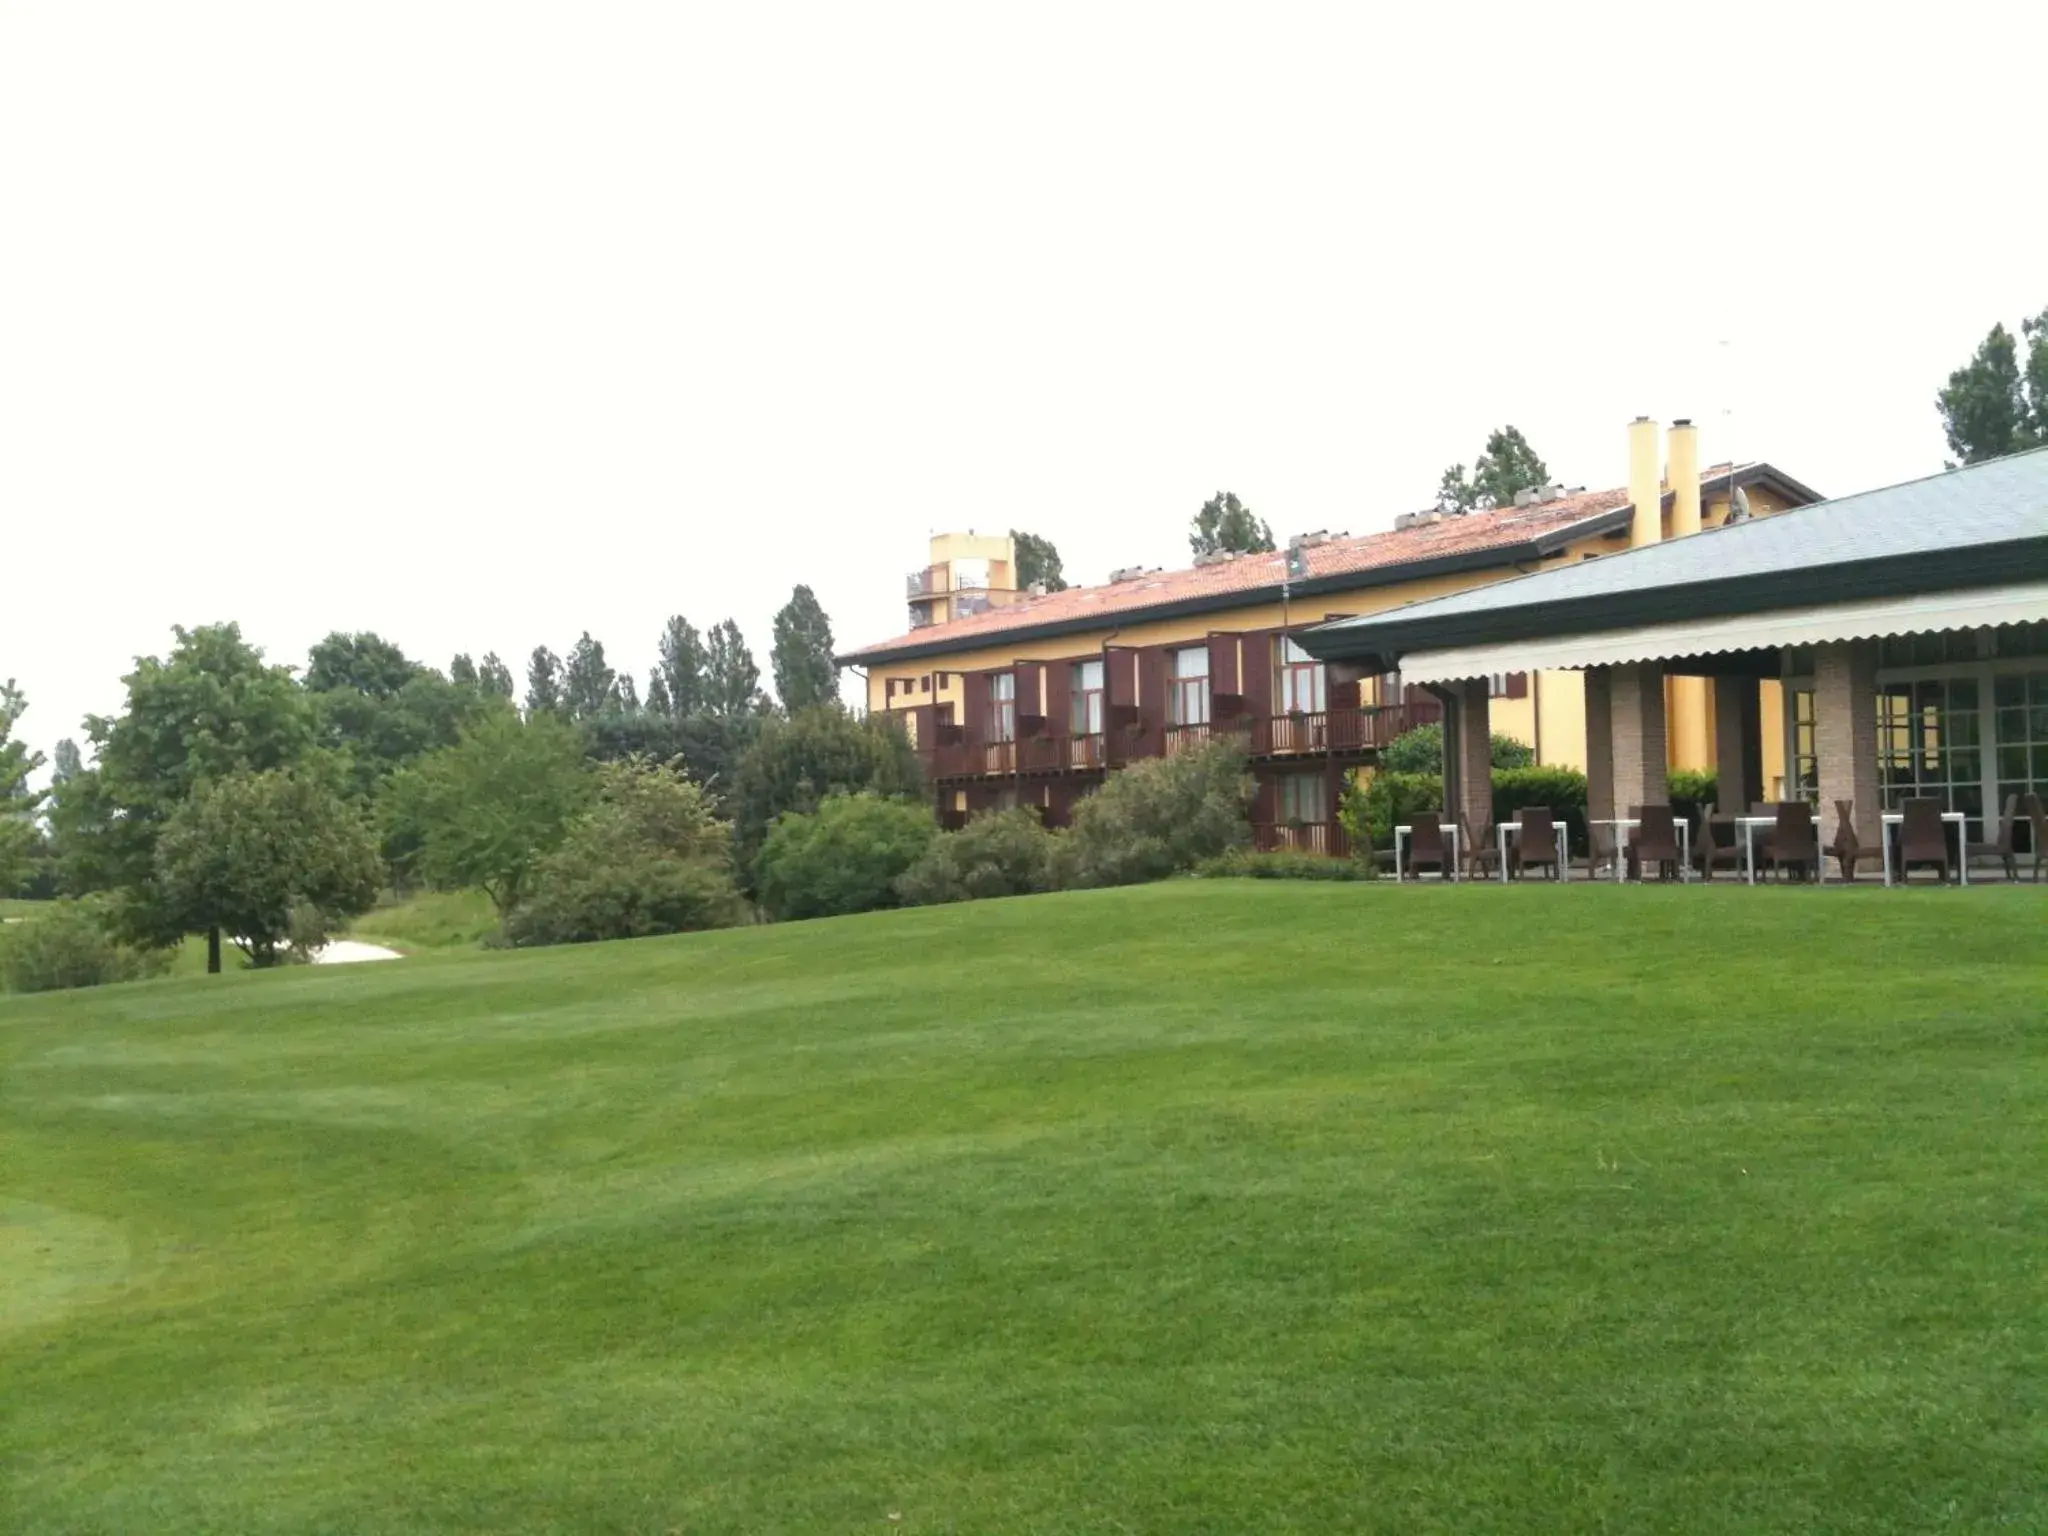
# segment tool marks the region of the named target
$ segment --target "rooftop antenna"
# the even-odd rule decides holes
[[[1723,338],[1719,344],[1722,354],[1724,402],[1721,413],[1723,421],[1724,441],[1728,458],[1730,488],[1729,509],[1723,525],[1747,521],[1752,514],[1746,492],[1736,481],[1737,459],[1734,453],[1733,403],[1735,372],[1731,339]]]

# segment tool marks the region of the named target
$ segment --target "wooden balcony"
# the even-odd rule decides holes
[[[1293,851],[1324,856],[1347,857],[1350,851],[1348,839],[1340,825],[1334,822],[1292,824],[1253,824],[1254,849],[1259,852]]]
[[[1138,761],[1188,751],[1225,737],[1238,737],[1253,758],[1289,760],[1367,756],[1436,712],[1399,706],[1354,708],[1171,726],[1131,710],[1124,711],[1105,733],[1077,735],[1030,732],[1008,741],[970,741],[958,727],[942,727],[932,748],[924,754],[927,771],[936,781],[1096,772]]]

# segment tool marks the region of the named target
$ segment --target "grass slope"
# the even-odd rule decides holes
[[[350,925],[347,937],[364,942],[380,944],[407,954],[435,950],[476,946],[499,927],[499,918],[489,898],[480,890],[449,892],[421,892],[366,913]]]
[[[562,951],[468,955],[0,1002],[0,1526],[41,1531],[1414,1531],[2043,1529],[2048,1517],[2048,1287],[2043,1287],[2048,893],[1318,887],[1187,883]]]

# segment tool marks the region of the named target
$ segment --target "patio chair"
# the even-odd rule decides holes
[[[1556,847],[1554,815],[1549,807],[1522,808],[1517,814],[1520,829],[1511,848],[1511,872],[1518,876],[1531,867],[1546,868],[1551,879],[1562,879],[1563,872],[1559,867]]]
[[[1675,814],[1670,805],[1631,806],[1630,815],[1639,822],[1630,841],[1630,860],[1633,874],[1654,865],[1661,881],[1679,873],[1681,865]]]
[[[1823,852],[1837,861],[1843,881],[1852,884],[1857,877],[1861,862],[1866,859],[1875,861],[1881,858],[1881,848],[1863,846],[1855,831],[1853,821],[1853,801],[1838,799],[1834,802],[1838,818],[1836,837]]]
[[[1583,858],[1573,858],[1570,863],[1574,869],[1583,865],[1590,880],[1599,878],[1602,864],[1607,861],[1624,858],[1623,852],[1614,845],[1614,829],[1588,824],[1586,837],[1587,847]]]
[[[1692,854],[1703,879],[1711,881],[1714,869],[1724,864],[1738,874],[1743,869],[1743,850],[1737,839],[1735,819],[1732,815],[1717,815],[1713,801],[1702,804]]]
[[[1483,823],[1475,830],[1461,814],[1458,819],[1462,865],[1468,878],[1485,879],[1498,872],[1500,855],[1491,823]]]
[[[1768,868],[1780,874],[1795,870],[1799,879],[1804,880],[1810,871],[1817,879],[1823,874],[1818,829],[1814,823],[1812,806],[1802,800],[1779,802],[1775,812],[1775,823],[1764,839],[1760,853]]]
[[[1406,874],[1418,879],[1423,866],[1431,867],[1442,877],[1448,877],[1450,865],[1440,818],[1436,812],[1416,812],[1410,817],[1411,826],[1405,870]]]
[[[2031,879],[2039,883],[2048,864],[2048,806],[2038,794],[2029,794],[2021,798],[2021,811],[2028,821],[2031,831],[2032,862]]]
[[[2017,881],[2017,860],[2014,848],[2014,830],[2019,798],[2018,794],[2008,794],[1999,823],[1997,837],[1989,841],[1966,841],[1965,861],[1988,857],[1999,859],[2008,880]]]
[[[1915,798],[1904,801],[1901,810],[1899,869],[1902,883],[1915,865],[1934,865],[1943,881],[1949,880],[1952,863],[1947,826],[1942,819],[1942,802],[1931,798]]]

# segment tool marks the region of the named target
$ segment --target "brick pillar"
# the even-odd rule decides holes
[[[1715,730],[1715,754],[1718,785],[1716,803],[1723,813],[1741,815],[1760,796],[1749,777],[1748,762],[1753,750],[1749,739],[1756,726],[1756,682],[1748,678],[1724,676],[1712,680]],[[1744,707],[1744,694],[1748,695],[1749,708]]]
[[[1486,679],[1468,679],[1459,685],[1456,748],[1458,759],[1456,812],[1475,830],[1492,822],[1490,701]]]
[[[1879,838],[1879,781],[1876,722],[1876,681],[1878,646],[1876,641],[1851,641],[1819,645],[1815,648],[1814,703],[1820,797],[1819,818],[1831,838],[1835,822],[1835,800],[1851,801],[1858,840],[1866,847],[1876,846]]]
[[[1612,792],[1616,814],[1625,815],[1632,806],[1668,804],[1667,740],[1663,670],[1654,663],[1637,663],[1613,667],[1610,676],[1613,777]]]
[[[1604,667],[1592,667],[1583,672],[1586,771],[1588,786],[1588,815],[1591,820],[1611,819],[1614,815],[1614,793],[1610,670]]]

